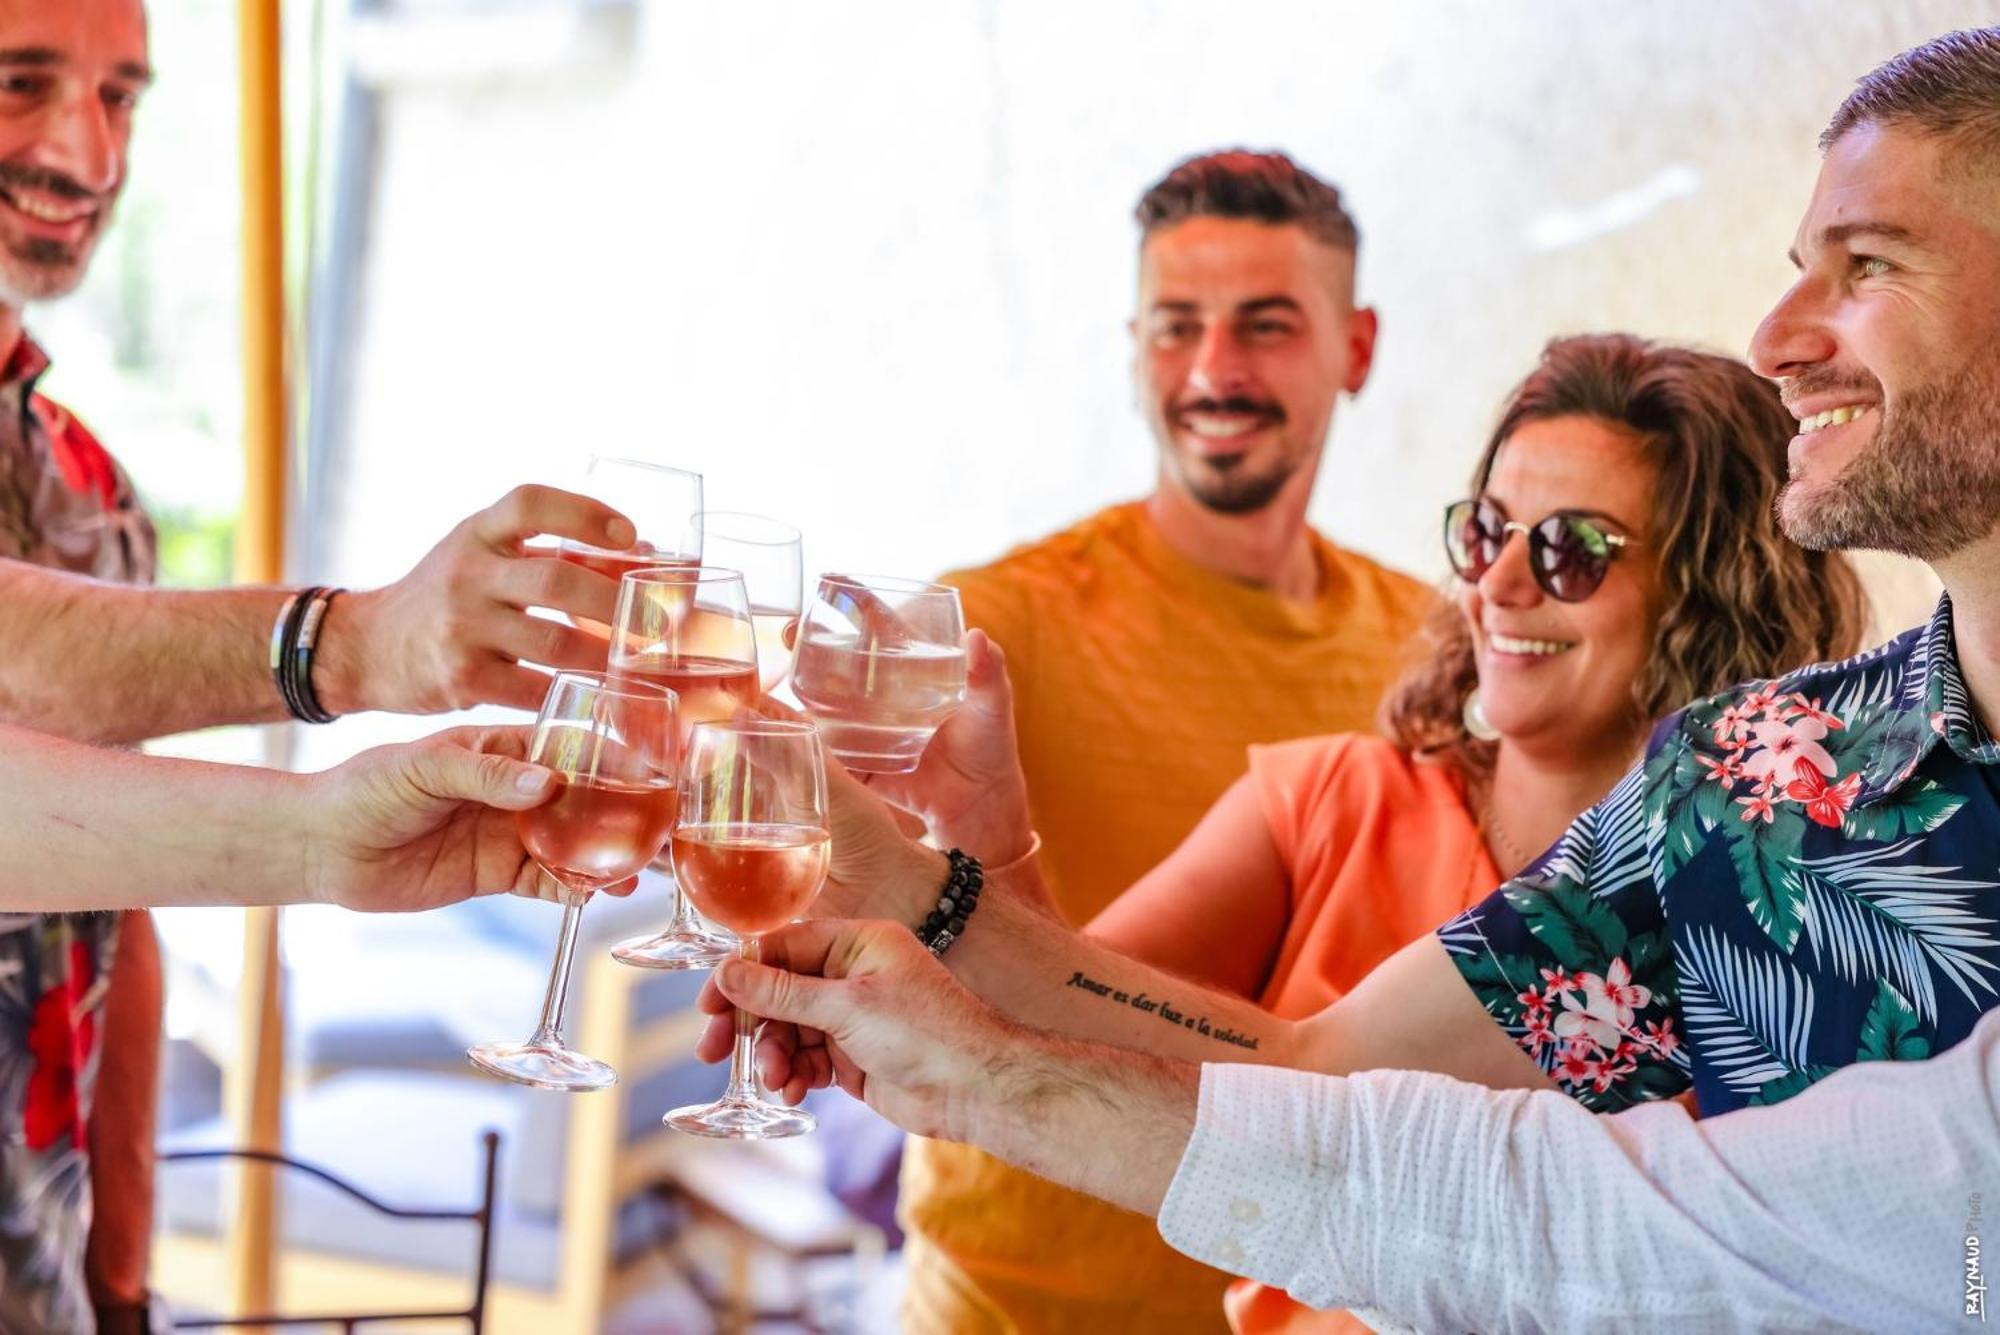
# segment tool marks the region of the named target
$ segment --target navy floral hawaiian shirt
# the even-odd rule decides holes
[[[1964,1039],[2000,994],[2000,749],[1972,709],[1953,649],[1951,607],[1946,597],[1927,624],[1857,658],[1734,689],[1685,709],[1656,728],[1643,761],[1524,873],[1438,931],[1448,953],[1489,1013],[1573,1098],[1604,1112],[1693,1089],[1703,1115],[1782,1100],[1856,1060],[1922,1060]]]

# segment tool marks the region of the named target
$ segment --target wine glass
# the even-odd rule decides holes
[[[683,735],[696,723],[729,718],[758,699],[757,655],[750,606],[741,574],[732,570],[655,566],[627,572],[622,578],[609,656],[609,676],[615,681],[646,681],[676,692]],[[736,938],[706,926],[679,892],[668,927],[656,935],[623,941],[613,948],[613,958],[633,966],[666,969],[707,969],[736,950]],[[665,858],[655,866],[672,875]]]
[[[632,876],[658,855],[674,827],[678,793],[674,766],[681,738],[674,692],[645,682],[611,683],[593,674],[564,672],[553,678],[537,719],[528,759],[556,772],[561,788],[549,802],[517,814],[521,841],[542,869],[561,886],[564,910],[555,959],[537,1027],[527,1043],[484,1043],[468,1049],[468,1058],[480,1069],[527,1085],[556,1090],[595,1090],[615,1084],[615,1069],[566,1047],[562,1031],[581,911],[589,893]]]
[[[632,521],[638,535],[633,547],[618,552],[564,539],[555,555],[614,580],[628,571],[654,565],[694,568],[702,561],[703,475],[646,461],[592,455],[574,489],[613,507]],[[608,626],[584,618],[571,618],[578,628],[599,637],[608,637]]]
[[[738,570],[743,574],[756,635],[761,690],[768,695],[790,675],[793,647],[803,606],[803,585],[801,535],[799,529],[764,516],[744,512],[709,511],[701,515],[705,558],[710,565]]]
[[[799,635],[793,690],[819,727],[827,749],[852,771],[901,774],[914,770],[936,728],[965,702],[966,694],[964,624],[957,591],[947,586],[890,577],[822,575]]]
[[[800,917],[818,893],[828,872],[830,849],[823,750],[814,727],[807,723],[754,718],[697,724],[691,731],[682,776],[680,808],[672,838],[672,857],[683,891],[705,915],[735,930],[745,959],[758,959],[758,938]],[[697,1135],[736,1139],[771,1139],[805,1134],[817,1126],[812,1114],[765,1100],[755,1087],[753,1070],[754,1018],[739,1009],[728,1087],[716,1103],[675,1109],[662,1119],[667,1126]]]

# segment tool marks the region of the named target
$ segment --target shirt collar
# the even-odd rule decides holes
[[[1951,602],[1948,594],[1942,597],[1922,633],[1917,637],[1890,708],[1892,716],[1863,764],[1864,783],[1856,805],[1868,805],[1901,787],[1942,739],[1958,757],[1975,764],[2000,764],[2000,748],[1974,710],[1957,660],[1953,636]]]
[[[10,388],[19,382],[31,393],[34,384],[48,369],[50,362],[46,354],[24,331],[4,366],[0,368],[0,389]]]

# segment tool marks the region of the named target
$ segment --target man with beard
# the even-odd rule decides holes
[[[121,743],[206,726],[383,709],[424,714],[487,701],[534,708],[547,680],[520,662],[602,669],[603,642],[526,614],[530,603],[609,620],[616,584],[571,564],[522,556],[521,540],[542,532],[615,548],[632,542],[631,524],[595,502],[542,488],[523,488],[457,527],[401,582],[324,601],[272,588],[166,592],[131,587],[153,577],[154,535],[126,474],[71,413],[35,392],[49,360],[23,330],[23,306],[69,293],[80,281],[123,187],[134,109],[149,79],[146,22],[139,0],[0,0],[0,650],[0,721],[92,743]],[[0,1329],[15,1333],[89,1328],[94,1296],[99,1330],[134,1329],[144,1320],[161,988],[157,941],[144,915],[0,915],[0,1089],[10,1101],[0,1106]],[[280,616],[293,608],[318,616],[318,650],[308,669],[318,709],[303,714],[280,693],[267,657]],[[11,881],[62,875],[31,859],[7,868]]]
[[[1802,543],[1903,552],[1930,562],[1947,590],[1929,622],[1868,653],[1703,699],[1658,725],[1641,763],[1518,878],[1384,965],[1333,1007],[1297,1023],[1170,978],[1019,913],[984,948],[1012,952],[971,997],[901,924],[816,923],[766,937],[762,965],[734,961],[717,973],[720,995],[765,1019],[764,1081],[792,1092],[834,1079],[906,1127],[979,1145],[1040,1175],[1160,1216],[1160,1231],[1184,1252],[1330,1306],[1380,1307],[1421,1328],[1935,1328],[1981,1301],[1977,1219],[1993,1181],[2000,1074],[1992,1055],[2000,990],[2000,454],[2000,27],[1952,33],[1898,56],[1861,80],[1822,136],[1823,168],[1792,252],[1800,276],[1756,332],[1751,354],[1799,420],[1780,518]],[[1172,997],[1176,1015],[1243,1040],[1237,1065],[1195,1065],[1209,1046],[1172,1024],[1143,1027],[1063,983],[1081,977],[1131,996]],[[877,836],[835,869],[897,893],[946,883],[942,855]],[[1611,1114],[1685,1093],[1720,1124],[1698,1134],[1659,1106],[1615,1126],[1549,1114],[1551,1084],[1584,1109]],[[1482,1093],[1394,1069],[1430,1070],[1496,1089],[1545,1091],[1538,1100]],[[1918,1061],[1966,1047],[1901,1079],[1870,1063]],[[701,1049],[714,1058],[728,1035],[712,1027]]]
[[[1039,825],[1042,864],[1061,913],[1083,924],[1170,852],[1245,768],[1247,746],[1305,735],[1372,728],[1376,706],[1433,594],[1417,582],[1326,541],[1305,517],[1339,396],[1362,389],[1374,354],[1376,313],[1355,303],[1358,231],[1337,190],[1279,154],[1236,150],[1190,158],[1145,192],[1135,211],[1141,230],[1137,310],[1131,322],[1137,396],[1160,453],[1156,489],[1145,499],[1111,507],[985,567],[945,577],[961,590],[969,625],[983,629],[1007,656],[1028,798]],[[1144,1221],[1027,1177],[960,1145],[913,1144],[904,1173],[904,1222],[911,1232],[905,1320],[915,1329],[1216,1330],[1225,1278],[1172,1254]],[[875,781],[892,801],[918,792],[957,831],[967,826],[935,801],[971,803],[989,776],[940,785],[929,773],[911,785]],[[996,867],[1027,854],[1013,836],[969,850]],[[974,642],[971,671],[994,671],[985,647]]]

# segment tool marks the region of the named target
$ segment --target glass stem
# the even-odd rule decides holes
[[[531,1042],[563,1047],[562,1032],[580,921],[585,899],[564,893],[564,912],[556,954],[538,1026]]]
[[[728,1088],[723,1097],[724,1102],[762,1102],[754,1080],[754,1044],[757,1019],[739,1007],[735,1012],[736,1039],[733,1051]],[[758,962],[758,938],[745,936],[740,942],[739,954],[747,961]]]
[[[669,933],[682,936],[702,934],[704,929],[687,895],[675,876],[673,880],[675,895],[675,910],[669,926]]]

